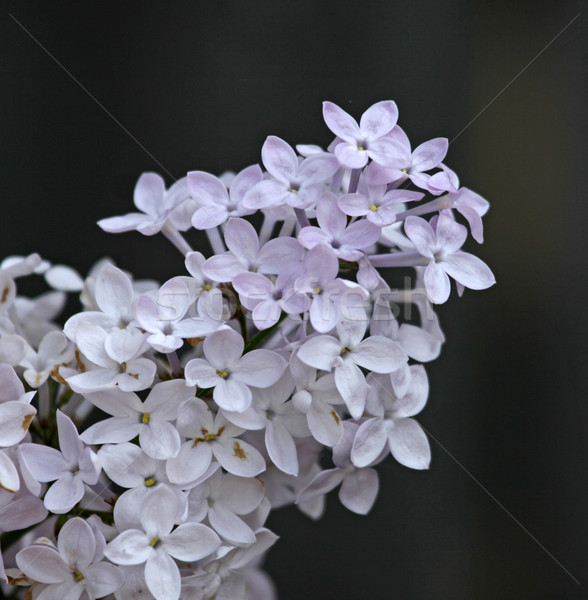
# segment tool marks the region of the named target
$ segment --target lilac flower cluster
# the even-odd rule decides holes
[[[98,223],[107,232],[163,233],[185,257],[185,270],[163,283],[133,280],[130,275],[104,260],[83,280],[69,267],[44,263],[37,255],[7,259],[0,267],[0,522],[4,559],[0,556],[0,577],[7,593],[31,592],[36,600],[95,598],[178,600],[268,600],[276,597],[272,582],[260,568],[261,557],[278,537],[264,526],[270,510],[294,503],[314,520],[323,514],[326,494],[337,487],[342,505],[359,515],[369,512],[379,491],[376,466],[389,456],[411,469],[428,469],[431,455],[427,436],[414,418],[426,404],[429,388],[424,364],[438,357],[444,338],[432,307],[449,299],[452,278],[460,296],[466,288],[482,290],[495,283],[490,269],[477,257],[461,250],[469,230],[477,243],[483,240],[482,218],[489,204],[476,193],[460,185],[456,174],[443,163],[449,145],[445,138],[432,139],[414,149],[398,124],[396,103],[387,100],[369,107],[358,122],[330,101],[323,104],[324,121],[336,137],[327,150],[309,144],[293,148],[279,137],[269,136],[261,149],[262,164],[219,177],[195,170],[166,190],[162,177],[152,172],[140,176],[133,198],[139,212],[105,219]],[[35,300],[17,296],[15,278],[42,273],[53,290]],[[62,329],[54,323],[68,291],[80,291],[84,310],[69,318]],[[412,266],[414,274],[404,289],[392,289],[377,269]],[[213,252],[209,257],[192,250],[182,233],[192,228],[206,232]]]

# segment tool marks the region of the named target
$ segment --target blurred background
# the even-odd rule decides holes
[[[430,401],[419,419],[431,436],[433,459],[429,472],[411,471],[389,460],[381,466],[381,495],[368,518],[349,514],[332,495],[324,518],[315,524],[294,509],[278,511],[269,525],[281,538],[266,562],[283,599],[456,599],[585,598],[588,584],[586,440],[588,436],[588,306],[587,240],[588,199],[583,191],[587,158],[588,13],[580,2],[402,1],[218,1],[209,3],[9,2],[1,18],[2,67],[0,71],[1,199],[0,256],[38,252],[51,262],[71,264],[83,274],[105,254],[139,277],[166,279],[183,271],[181,257],[163,237],[145,238],[136,233],[108,235],[95,226],[98,219],[132,211],[133,186],[141,172],[157,170],[169,183],[196,168],[215,173],[259,162],[262,143],[270,133],[294,143],[328,144],[332,137],[321,118],[321,101],[330,99],[358,118],[373,102],[393,98],[400,108],[400,122],[414,144],[442,135],[451,141],[446,163],[458,172],[462,183],[489,199],[492,208],[485,220],[486,243],[480,247],[471,239],[466,246],[493,268],[498,284],[485,292],[469,292],[439,308],[441,323],[448,339],[440,359],[427,367],[431,385]]]

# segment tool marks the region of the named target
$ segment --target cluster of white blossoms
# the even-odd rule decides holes
[[[477,242],[482,242],[482,220],[489,203],[460,184],[455,173],[443,163],[449,142],[437,137],[413,149],[398,123],[396,103],[387,100],[369,107],[358,123],[338,106],[325,101],[323,118],[336,137],[327,150],[308,145],[293,147],[270,135],[262,147],[262,164],[219,177],[195,170],[166,190],[161,176],[145,172],[137,183],[133,200],[140,211],[98,222],[106,232],[163,233],[185,257],[185,270],[162,284],[136,280],[107,260],[97,265],[85,280],[65,266],[51,266],[36,255],[5,260],[0,266],[0,524],[0,577],[6,597],[42,599],[270,600],[276,597],[274,586],[259,564],[278,537],[264,526],[271,510],[293,503],[314,520],[323,514],[326,494],[337,487],[341,504],[357,514],[367,514],[379,493],[376,466],[390,455],[406,468],[428,469],[431,454],[426,434],[414,418],[427,402],[429,386],[424,364],[438,357],[444,338],[432,306],[447,301],[453,278],[459,295],[466,289],[484,289],[495,283],[491,271],[480,259],[461,250],[469,229]],[[43,273],[52,291],[34,299],[17,296],[15,278]],[[83,309],[59,327],[55,322],[68,292],[80,292]],[[209,257],[192,250],[182,232],[204,230],[213,249]],[[379,268],[411,267],[403,288],[390,289]]]

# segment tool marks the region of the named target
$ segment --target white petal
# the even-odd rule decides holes
[[[64,514],[73,508],[82,498],[84,494],[84,485],[82,479],[79,475],[74,475],[71,473],[67,473],[57,480],[49,489],[45,495],[44,500],[45,507],[51,512],[58,514]]]
[[[233,376],[236,380],[255,387],[262,388],[268,387],[276,383],[284,372],[287,366],[287,362],[278,354],[269,350],[254,350],[244,355],[232,368]]]
[[[101,562],[89,566],[84,572],[85,582],[88,593],[95,598],[101,598],[118,590],[123,585],[124,577],[122,570],[109,563]]]
[[[231,543],[237,545],[254,543],[256,538],[250,527],[241,519],[222,505],[216,504],[209,509],[208,518],[212,527],[224,538]]]
[[[152,593],[156,600],[178,600],[180,595],[181,587],[181,578],[179,570],[174,560],[163,550],[153,552],[147,561],[145,568],[145,579],[148,589]]]
[[[193,447],[194,441],[190,440],[182,445],[177,456],[168,460],[166,464],[166,472],[170,482],[180,485],[190,483],[200,477],[206,470],[209,466],[212,459],[212,449],[210,444],[202,441]]]
[[[314,438],[320,443],[330,447],[335,446],[340,440],[343,433],[342,421],[338,413],[330,405],[315,398],[307,414],[308,424]]]
[[[290,475],[297,476],[299,469],[296,448],[294,441],[291,435],[277,419],[268,421],[265,434],[265,441],[269,456],[273,463],[282,471]]]
[[[245,477],[254,477],[265,470],[265,461],[259,451],[249,444],[241,440],[237,440],[232,438],[225,439],[221,437],[218,441],[213,444],[212,449],[214,455],[223,468],[234,475]]]
[[[71,572],[63,559],[55,549],[49,546],[39,544],[35,544],[20,551],[16,556],[16,562],[19,568],[22,572],[33,580],[49,584],[59,583],[71,577]]]
[[[66,558],[67,562],[71,569],[86,567],[92,562],[96,547],[96,540],[91,528],[83,519],[76,517],[66,522],[60,531],[57,543],[58,549],[62,557]]]
[[[166,536],[170,533],[177,518],[180,507],[176,494],[166,485],[160,485],[151,491],[145,498],[140,508],[140,517],[144,530],[148,536],[159,537],[161,538]]]
[[[410,468],[417,469],[428,469],[430,464],[431,456],[430,447],[426,435],[418,423],[414,419],[407,418],[397,422],[395,427],[389,433],[389,443],[391,452],[395,459],[402,464]]]
[[[153,552],[153,548],[150,544],[150,540],[144,532],[134,529],[130,529],[124,531],[107,545],[104,553],[109,560],[117,564],[124,565],[134,565],[143,563],[150,557]]]
[[[0,488],[9,492],[16,493],[20,487],[20,482],[17,469],[9,457],[4,452],[0,451]]]
[[[208,527],[199,523],[185,523],[176,528],[170,535],[166,537],[164,544],[166,552],[179,560],[188,562],[198,560],[213,553],[220,546],[221,541],[217,535]]]
[[[148,425],[142,426],[139,441],[141,448],[152,458],[165,460],[173,457],[177,455],[180,449],[181,442],[179,434],[176,428],[170,422],[152,421]]]
[[[356,434],[351,453],[351,459],[354,465],[359,468],[367,466],[377,458],[385,446],[388,438],[387,431],[383,423],[382,419],[378,418],[368,420],[361,424]]]
[[[354,419],[360,418],[364,411],[367,394],[369,387],[366,382],[363,374],[357,365],[348,359],[335,369],[335,382],[338,390],[343,398],[348,409],[351,415]]]
[[[339,497],[343,505],[351,511],[362,515],[367,514],[373,505],[377,496],[379,488],[379,484],[377,472],[374,469],[368,468],[357,470],[348,474],[341,486],[339,493]]]
[[[407,362],[408,358],[405,352],[397,343],[390,339],[382,336],[371,336],[359,344],[351,353],[351,358],[360,366],[378,373],[390,373],[400,368],[403,364]]]
[[[28,429],[37,411],[34,407],[23,402],[15,401],[0,404],[0,447],[7,447],[15,445],[22,440],[28,431]]]
[[[302,362],[312,367],[326,371],[330,371],[340,357],[342,345],[337,339],[331,336],[321,335],[309,339],[301,346],[297,355]]]

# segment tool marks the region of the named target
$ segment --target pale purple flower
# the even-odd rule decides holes
[[[241,412],[250,406],[252,397],[250,387],[265,388],[276,382],[287,367],[286,361],[278,354],[269,350],[259,349],[246,353],[243,357],[244,342],[240,334],[227,327],[211,334],[205,340],[203,344],[204,359],[197,358],[189,361],[185,367],[185,377],[188,385],[197,385],[202,388],[214,388],[213,397],[218,406],[224,409]]]
[[[393,182],[397,184],[408,178],[418,187],[438,194],[442,190],[431,189],[428,184],[431,176],[425,172],[434,168],[439,167],[446,155],[448,148],[448,140],[444,138],[435,138],[420,145],[413,152],[408,138],[402,129],[396,126],[387,137],[395,148],[396,153],[391,165],[371,164],[365,172],[366,182],[370,185],[379,185]]]
[[[347,225],[347,215],[337,206],[337,197],[331,193],[326,193],[320,199],[317,206],[317,218],[319,227],[309,226],[302,228],[298,235],[298,240],[305,248],[310,249],[317,245],[322,243],[330,246],[339,258],[349,261],[356,261],[363,256],[362,250],[371,246],[377,242],[380,236],[381,229],[367,220],[363,219]]]
[[[92,485],[97,483],[101,468],[96,455],[90,448],[84,446],[74,425],[70,418],[57,409],[57,422],[59,441],[61,452],[51,447],[38,444],[24,443],[20,445],[19,451],[28,469],[38,482],[55,482],[48,490],[44,497],[45,507],[51,512],[59,514],[65,513],[72,509],[82,498],[84,494],[84,484]]]
[[[296,290],[296,283],[304,270],[302,264],[298,262],[285,265],[274,282],[267,277],[258,273],[240,273],[233,278],[233,286],[238,293],[243,306],[252,311],[252,318],[255,325],[258,329],[266,329],[276,324],[281,316],[282,311],[291,315],[298,315],[307,311],[310,303],[307,295]]]
[[[147,336],[147,342],[156,350],[163,353],[170,353],[180,348],[183,344],[185,338],[193,338],[209,333],[207,323],[186,315],[193,303],[193,297],[185,281],[180,277],[175,277],[162,285],[157,294],[157,301],[146,295],[141,296],[136,300],[135,311],[136,320],[143,329],[152,335]]]
[[[205,473],[214,457],[225,470],[235,475],[243,477],[253,477],[265,470],[265,462],[258,450],[238,437],[245,431],[229,422],[220,411],[215,417],[203,400],[195,398],[184,406],[178,417],[177,427],[181,435],[189,439],[182,446],[178,455],[174,458],[168,460],[166,466],[167,475],[172,483],[180,485],[192,482]]]
[[[401,398],[396,395],[389,376],[372,373],[367,377],[371,387],[368,397],[367,409],[375,417],[368,419],[361,424],[355,436],[351,453],[352,462],[357,467],[365,467],[381,456],[383,450],[387,445],[396,460],[405,466],[415,469],[428,469],[431,457],[430,448],[426,435],[418,423],[411,417],[420,412],[426,403],[429,390],[428,380],[423,365],[411,365],[411,384],[409,390]]]
[[[139,511],[141,529],[128,529],[122,532],[106,546],[105,556],[114,563],[122,565],[136,565],[145,563],[145,580],[149,590],[157,600],[179,600],[181,585],[181,577],[179,569],[174,559],[186,562],[195,561],[209,555],[217,549],[221,543],[219,537],[208,527],[199,523],[184,523],[174,528],[180,517],[179,511],[180,505],[176,496],[170,489],[162,485],[144,498]]]
[[[144,402],[133,392],[124,392],[117,388],[86,394],[86,398],[95,406],[114,417],[101,420],[82,432],[81,439],[88,444],[118,443],[131,440],[138,435],[141,448],[150,456],[157,459],[167,459],[177,455],[181,444],[180,436],[172,423],[177,417],[181,405],[194,396],[194,389],[186,386],[184,380],[173,380],[159,383],[154,386]]]
[[[196,229],[209,229],[222,224],[230,217],[238,217],[251,214],[255,211],[243,201],[246,194],[253,186],[262,180],[262,170],[257,164],[248,167],[235,176],[228,191],[224,183],[211,174],[201,171],[188,172],[187,179],[188,188],[200,207],[193,213],[192,224]]]
[[[363,339],[368,323],[365,317],[360,320],[342,320],[337,327],[338,339],[328,335],[321,335],[310,338],[302,344],[298,352],[298,358],[309,366],[329,372],[334,369],[335,383],[352,417],[358,419],[363,413],[368,387],[360,367],[380,373],[390,373],[402,367],[408,358],[404,350],[393,340],[380,336],[373,336]]]
[[[252,225],[243,219],[230,218],[224,229],[224,239],[229,252],[211,257],[202,265],[202,273],[215,282],[230,282],[238,273],[255,272],[266,274],[278,274],[284,265],[302,260],[305,250],[295,238],[287,237],[279,237],[264,244],[261,249],[257,233]]]
[[[370,511],[376,499],[379,489],[378,473],[371,467],[358,468],[351,462],[350,455],[353,442],[358,429],[358,424],[346,420],[344,424],[344,433],[342,439],[333,450],[333,460],[335,468],[320,471],[298,495],[297,503],[308,501],[324,495],[341,484],[338,495],[341,502],[344,506],[353,512],[364,515]]]
[[[82,518],[76,517],[66,522],[59,534],[56,547],[50,543],[36,543],[25,548],[17,554],[16,561],[19,568],[30,579],[47,585],[38,597],[41,600],[77,600],[85,591],[89,598],[101,598],[114,592],[123,584],[123,574],[116,566],[95,559],[96,539],[91,527]]]
[[[296,445],[293,437],[306,437],[310,434],[304,414],[297,410],[291,400],[294,389],[294,382],[292,377],[287,371],[278,381],[268,388],[256,391],[254,395],[252,405],[246,410],[240,413],[223,411],[227,419],[236,425],[248,430],[264,430],[264,440],[268,455],[272,462],[282,471],[291,475],[297,475],[299,470]]]
[[[434,303],[443,303],[448,299],[450,292],[450,276],[465,287],[476,290],[485,289],[493,285],[495,281],[493,274],[485,263],[475,256],[459,250],[467,238],[467,229],[453,220],[450,216],[442,211],[438,219],[434,222],[435,228],[429,223],[420,217],[408,216],[405,222],[405,232],[421,255],[430,260],[424,274],[424,281],[429,299]]]
[[[155,376],[156,366],[152,360],[140,357],[148,347],[145,339],[145,335],[136,328],[132,327],[114,330],[109,333],[100,327],[85,321],[80,321],[76,327],[76,344],[85,357],[94,363],[95,367],[78,374],[67,377],[67,382],[74,391],[81,393],[92,392],[110,388],[116,385],[123,391],[136,391],[144,389],[150,386]]]
[[[272,177],[259,183],[246,194],[243,200],[243,205],[252,209],[260,209],[275,205],[281,205],[285,204],[298,209],[304,209],[313,205],[319,198],[323,190],[322,183],[328,179],[338,170],[339,166],[336,157],[328,153],[315,154],[306,158],[299,163],[298,157],[290,145],[280,138],[275,136],[268,136],[262,148],[262,160],[265,167]]]
[[[335,146],[334,152],[340,164],[345,167],[355,169],[363,168],[370,159],[380,164],[386,165],[396,152],[394,144],[386,136],[396,124],[398,117],[398,110],[396,104],[392,101],[384,101],[374,104],[363,113],[359,124],[347,113],[331,102],[325,101],[323,105],[323,116],[328,128],[342,141]]]
[[[56,366],[69,363],[74,358],[74,349],[64,334],[60,331],[51,331],[44,337],[40,343],[37,351],[29,347],[25,356],[20,362],[20,366],[25,368],[23,375],[24,379],[32,388],[36,388],[45,383]]]
[[[367,292],[359,285],[354,282],[337,277],[339,270],[339,261],[334,251],[331,247],[321,243],[310,249],[304,261],[305,274],[297,280],[295,286],[301,292],[306,292],[310,296],[309,319],[314,330],[320,333],[326,333],[333,329],[341,318],[341,313],[346,314],[351,307],[362,305],[367,298]]]
[[[264,497],[264,487],[259,479],[238,477],[231,474],[223,474],[218,471],[206,481],[191,490],[188,497],[188,517],[190,521],[199,522],[206,518],[211,527],[223,538],[231,544],[240,545],[250,545],[256,541],[255,533],[241,517],[254,511],[259,505]]]
[[[425,197],[423,193],[400,189],[388,190],[386,184],[365,186],[360,193],[345,194],[338,199],[338,207],[346,214],[353,217],[364,217],[378,227],[385,227],[395,222],[397,214],[405,202],[417,201]]]
[[[111,233],[118,233],[136,230],[144,235],[153,235],[161,231],[169,221],[175,228],[182,231],[188,229],[190,221],[186,222],[185,213],[191,214],[196,208],[195,204],[188,191],[185,178],[178,180],[166,192],[163,178],[155,173],[149,172],[142,174],[137,183],[134,192],[134,203],[141,213],[129,213],[123,216],[111,217],[98,221],[98,225],[105,231]]]

